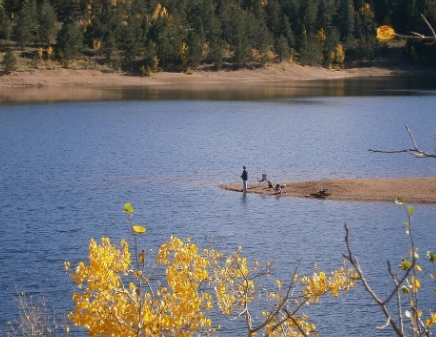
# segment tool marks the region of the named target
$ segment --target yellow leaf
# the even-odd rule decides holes
[[[422,268],[418,265],[416,265],[415,268],[417,271],[422,272]]]
[[[146,229],[147,228],[138,225],[134,225],[133,227],[132,225],[132,229],[135,233],[140,234],[145,233]]]
[[[414,277],[412,277],[412,280],[413,286],[415,290],[415,293],[420,287],[420,283],[419,279],[418,279]]]
[[[133,213],[134,211],[134,210],[131,204],[130,203],[126,203],[124,206],[124,207],[123,211],[127,213]]]
[[[379,40],[381,42],[387,42],[395,38],[396,34],[393,28],[389,26],[385,25],[384,25],[377,28],[377,36],[376,34],[377,40]]]

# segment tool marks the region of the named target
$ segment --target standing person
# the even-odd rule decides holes
[[[247,191],[247,187],[248,173],[246,165],[243,165],[243,171],[241,175],[241,176],[243,183],[243,189],[244,195]]]

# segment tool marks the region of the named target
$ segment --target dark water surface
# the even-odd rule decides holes
[[[72,309],[71,293],[76,289],[63,268],[63,262],[69,260],[73,266],[87,258],[89,239],[108,236],[114,243],[129,235],[122,208],[125,202],[131,202],[135,208],[135,222],[148,228],[140,243],[155,250],[173,234],[185,240],[189,237],[200,247],[205,247],[212,235],[217,249],[232,251],[241,245],[244,253],[250,260],[275,261],[274,277],[288,279],[300,259],[305,272],[312,273],[314,262],[326,270],[337,268],[342,262],[341,254],[345,252],[343,223],[348,223],[354,248],[377,291],[386,293],[391,284],[386,267],[387,259],[395,266],[407,252],[408,243],[403,223],[406,219],[405,211],[393,203],[351,202],[247,195],[221,190],[218,184],[239,182],[243,163],[248,166],[251,184],[265,172],[271,180],[282,181],[345,178],[400,177],[435,177],[435,160],[417,159],[407,155],[384,155],[367,152],[368,148],[399,149],[412,146],[403,124],[408,124],[422,149],[433,152],[436,117],[436,83],[410,78],[315,82],[304,84],[300,95],[286,94],[283,88],[260,94],[243,90],[194,93],[188,90],[154,91],[136,88],[103,90],[108,97],[100,101],[27,104],[3,104],[0,108],[0,330],[4,330],[8,321],[18,319],[14,300],[16,289],[30,293],[45,292],[49,304],[61,313]],[[325,300],[308,311],[323,336],[392,336],[375,329],[385,321],[363,290],[359,289],[338,298]],[[436,205],[415,205],[414,229],[421,256],[428,250],[435,250]],[[222,336],[241,336],[244,322],[232,319],[224,322]],[[74,328],[73,336],[85,336],[85,332]]]

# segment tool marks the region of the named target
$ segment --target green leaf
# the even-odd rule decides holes
[[[414,214],[414,210],[413,206],[409,206],[407,207],[409,215],[412,216]]]
[[[127,213],[133,213],[134,211],[134,210],[131,204],[130,203],[126,203],[124,206],[124,207],[123,211]]]
[[[432,251],[427,251],[427,256],[432,264],[433,263],[434,263],[435,260],[436,262],[436,254],[431,252]]]
[[[409,291],[408,287],[407,287],[403,285],[402,288],[402,293],[404,294],[408,294],[409,292]]]
[[[411,262],[402,258],[401,262],[399,266],[401,269],[405,271],[410,268],[411,264]]]
[[[402,198],[396,198],[395,201],[396,204],[403,205],[404,203],[404,199]]]

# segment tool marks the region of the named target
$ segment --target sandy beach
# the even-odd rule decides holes
[[[98,69],[66,69],[62,68],[52,69],[34,69],[30,71],[15,71],[8,75],[0,75],[0,88],[34,87],[97,86],[120,86],[173,87],[177,85],[197,84],[227,85],[233,83],[243,83],[248,84],[283,81],[302,81],[322,79],[336,79],[356,77],[369,77],[392,76],[421,71],[416,69],[406,68],[401,69],[393,67],[386,68],[378,67],[362,67],[336,70],[332,70],[321,67],[306,67],[296,64],[285,63],[287,64],[277,64],[252,70],[244,69],[233,71],[197,71],[190,75],[185,73],[157,72],[145,77],[135,76],[105,68]]]
[[[271,196],[309,198],[328,200],[343,200],[366,201],[394,202],[396,198],[403,198],[407,204],[422,203],[427,203],[432,204],[436,203],[436,177],[424,178],[360,179],[346,179],[320,180],[300,182],[274,182],[274,184],[287,185],[282,190],[281,194],[277,193],[273,188],[269,188],[267,183],[248,183],[248,193],[262,194]],[[242,183],[222,185],[220,187],[226,190],[238,192],[242,192]],[[327,196],[319,195],[317,192],[324,188],[328,189]]]

